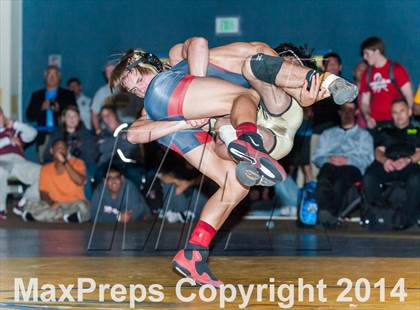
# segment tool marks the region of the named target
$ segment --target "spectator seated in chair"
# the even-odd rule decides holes
[[[86,168],[82,160],[75,158],[69,158],[67,143],[63,140],[59,139],[53,142],[51,150],[54,159],[53,162],[43,165],[41,169],[39,181],[39,188],[41,200],[35,201],[28,201],[23,212],[22,217],[25,221],[60,222],[84,222],[90,220],[90,207],[84,195],[83,187],[86,181]]]
[[[158,176],[161,182],[165,199],[160,217],[165,217],[170,223],[180,222],[182,223],[194,218],[198,218],[204,205],[208,198],[200,191],[198,186],[200,179],[200,173],[195,168],[191,166],[182,158],[177,154],[173,152],[170,152],[165,160]],[[167,210],[164,209],[168,206]]]
[[[381,128],[374,134],[375,150],[375,161],[367,170],[363,180],[365,191],[367,201],[369,205],[377,205],[382,203],[383,199],[381,185],[391,182],[397,181],[404,182],[407,195],[407,201],[405,211],[406,216],[409,220],[408,227],[420,219],[420,213],[419,209],[420,199],[420,127],[410,124],[410,117],[412,113],[407,102],[401,98],[393,102],[392,107],[392,113],[393,123],[387,126]]]
[[[96,160],[98,156],[98,150],[96,144],[96,137],[88,130],[84,126],[81,120],[79,111],[76,106],[69,106],[63,111],[62,118],[62,126],[52,133],[43,157],[45,162],[49,162],[53,160],[52,155],[50,151],[52,142],[58,139],[63,139],[68,146],[68,150],[71,156],[83,160],[87,170],[87,181],[85,187],[85,193],[88,199],[90,199],[92,194],[91,180],[94,176],[96,169]]]
[[[39,199],[38,185],[40,165],[29,161],[24,158],[23,147],[24,143],[29,143],[33,141],[37,135],[37,131],[32,127],[18,121],[14,121],[6,117],[0,106],[0,220],[6,219],[6,205],[8,190],[8,179],[12,177],[29,186],[26,190],[21,201],[22,202],[29,199]],[[20,213],[21,203],[13,209]]]
[[[113,222],[117,221],[122,222],[129,222],[143,219],[150,216],[150,210],[145,200],[139,191],[133,183],[125,178],[117,167],[111,166],[106,176],[106,179],[95,189],[91,203],[91,217],[94,222]]]
[[[62,118],[62,128],[59,128],[51,134],[51,138],[47,148],[44,154],[44,162],[50,162],[53,160],[53,156],[50,151],[53,140],[61,139],[65,140],[68,146],[69,153],[74,157],[76,157],[84,161],[87,166],[95,163],[98,156],[98,151],[96,145],[96,139],[90,131],[85,128],[81,120],[79,109],[75,106],[69,106],[63,111]]]
[[[337,222],[339,214],[343,207],[343,197],[349,189],[356,181],[361,180],[362,175],[367,167],[374,160],[373,147],[373,140],[370,134],[366,130],[359,127],[355,122],[356,107],[354,102],[343,104],[339,109],[339,113],[341,125],[327,130],[322,133],[312,158],[313,161],[320,169],[317,180],[318,180],[317,188],[315,192],[315,198],[317,202],[319,210],[319,219],[320,223],[326,226],[334,226]]]
[[[144,169],[139,162],[141,161],[139,145],[132,144],[127,141],[127,134],[126,129],[122,129],[116,135],[116,130],[122,125],[118,118],[117,112],[113,106],[105,105],[100,109],[100,117],[105,126],[98,136],[97,146],[98,144],[99,155],[98,166],[95,175],[95,179],[100,181],[104,178],[110,162],[112,160],[112,165],[118,168],[126,178],[135,184],[138,189],[140,186],[141,178],[145,173]]]

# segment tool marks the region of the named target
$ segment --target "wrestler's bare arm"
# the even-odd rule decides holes
[[[146,116],[145,110],[143,108],[141,117],[136,120],[129,128],[127,134],[127,140],[131,143],[135,144],[142,143],[147,143],[158,139],[165,136],[184,129],[188,128],[188,124],[184,121],[160,121],[148,120]]]
[[[208,119],[173,121],[161,121],[149,120],[147,119],[145,110],[143,108],[142,112],[142,116],[133,123],[128,130],[128,141],[135,144],[138,143],[147,143],[176,132],[182,130],[201,127],[207,123]],[[206,76],[208,63],[208,49],[207,40],[204,41],[199,38],[191,38],[186,40],[183,44],[177,44],[172,47],[169,52],[169,62],[172,67],[184,59],[188,59],[191,74],[197,76]]]
[[[185,59],[188,61],[190,73],[195,76],[199,76],[203,77],[207,75],[207,70],[209,59],[209,51],[207,39],[200,37],[193,37],[188,39],[183,43],[174,45],[169,52],[169,62],[172,67],[179,62]]]
[[[184,60],[183,53],[183,48],[184,44],[182,43],[178,43],[171,47],[171,48],[169,51],[169,62],[170,66],[174,66],[183,60]]]
[[[132,124],[128,130],[127,136],[127,140],[131,143],[135,144],[142,143],[147,143],[161,138],[167,135],[183,130],[202,127],[208,123],[208,119],[188,120],[172,121],[174,120],[162,121],[156,121],[147,119],[146,113],[143,108],[141,117]]]
[[[190,71],[191,74],[197,76],[205,76],[207,67],[209,62],[222,67],[230,71],[241,74],[242,65],[247,57],[254,55],[258,53],[263,53],[269,55],[277,56],[276,52],[268,45],[262,42],[237,42],[209,49],[207,40],[202,37],[193,37],[188,39],[183,43],[176,44],[169,50],[169,63],[173,66],[185,59],[188,60]]]

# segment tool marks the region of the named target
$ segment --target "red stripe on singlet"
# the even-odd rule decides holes
[[[170,145],[170,149],[171,149],[177,153],[182,156],[184,155],[182,151],[176,146],[177,145],[173,143],[171,144]]]
[[[205,144],[213,140],[212,136],[207,132],[203,131],[201,131],[196,133],[195,134],[195,135],[197,139],[200,143],[201,144]]]
[[[175,116],[183,116],[183,104],[186,92],[189,86],[195,77],[191,75],[187,75],[183,78],[182,78],[172,94],[169,99],[168,108],[168,116],[172,117]]]

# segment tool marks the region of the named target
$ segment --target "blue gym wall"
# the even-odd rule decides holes
[[[130,47],[143,47],[153,52],[163,53],[173,44],[181,41],[190,36],[199,35],[207,37],[211,46],[240,40],[245,41],[260,40],[274,45],[285,40],[299,44],[308,43],[310,47],[332,49],[342,56],[344,63],[343,75],[351,78],[351,70],[359,59],[359,47],[362,40],[371,35],[381,36],[386,42],[387,55],[405,65],[416,86],[419,81],[420,63],[418,59],[420,52],[420,20],[418,16],[420,1],[388,0],[350,0],[346,1],[322,0],[314,1],[300,0],[267,0],[263,1],[247,0],[237,1],[229,0],[39,0],[23,0],[23,111],[25,111],[32,91],[43,87],[43,72],[49,54],[62,54],[63,82],[72,76],[80,77],[87,95],[92,96],[97,88],[105,83],[100,71],[109,54],[124,50]],[[238,36],[216,37],[214,31],[214,21],[216,15],[240,15],[242,34]]]

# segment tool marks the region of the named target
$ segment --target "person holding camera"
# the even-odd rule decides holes
[[[79,109],[75,106],[69,106],[62,112],[61,127],[57,129],[51,134],[50,143],[48,143],[43,156],[45,162],[49,162],[53,160],[53,156],[50,152],[52,142],[59,138],[65,140],[68,146],[70,155],[84,161],[86,165],[94,164],[98,156],[98,150],[96,146],[96,138],[90,131],[86,129],[81,121]]]
[[[363,180],[367,202],[371,205],[380,204],[383,199],[381,185],[393,181],[400,181],[405,182],[405,187],[407,194],[407,200],[405,212],[412,225],[420,218],[419,204],[420,200],[420,127],[410,124],[410,117],[412,112],[407,102],[402,98],[394,101],[391,106],[393,123],[378,130],[374,136],[375,152],[375,162],[367,169]]]
[[[45,88],[34,92],[31,97],[29,105],[26,111],[26,116],[29,122],[35,122],[39,133],[36,140],[39,158],[42,162],[42,156],[47,140],[48,135],[57,127],[58,119],[62,112],[67,106],[72,105],[77,106],[75,95],[72,91],[60,87],[60,83],[61,73],[59,67],[52,65],[46,67],[44,74],[44,78]]]
[[[52,145],[52,141],[59,139],[63,139],[68,146],[70,156],[83,160],[85,166],[86,164],[88,180],[94,177],[96,169],[96,160],[98,156],[98,150],[96,142],[96,138],[93,133],[85,128],[81,120],[79,111],[77,107],[70,105],[62,112],[61,127],[52,133],[46,148],[45,149],[43,157],[45,162],[49,162],[53,160],[53,156],[49,151]],[[91,184],[89,181],[86,187],[86,195],[90,198],[92,193]]]
[[[25,206],[22,218],[26,221],[59,222],[87,222],[90,218],[90,206],[86,199],[83,191],[83,187],[86,181],[86,168],[82,160],[75,158],[69,157],[68,147],[65,141],[61,139],[56,139],[52,144],[50,151],[53,157],[53,162],[43,165],[41,169],[39,180],[39,188],[41,200],[28,201]]]

